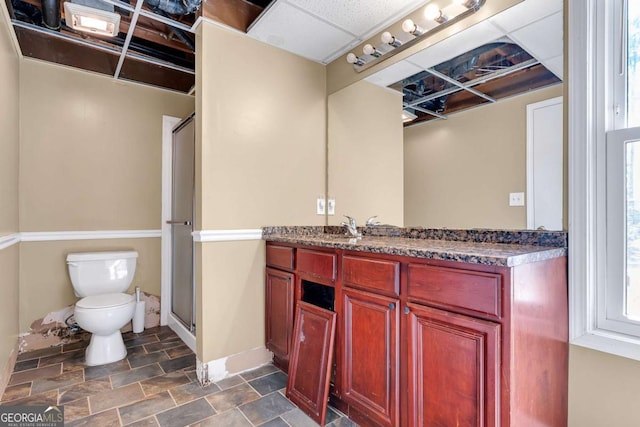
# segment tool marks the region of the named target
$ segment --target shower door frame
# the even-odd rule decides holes
[[[172,197],[173,181],[172,172],[173,150],[173,129],[180,123],[193,115],[183,118],[163,116],[162,127],[162,213],[161,222],[162,226],[161,251],[161,296],[160,325],[168,325],[195,353],[196,349],[196,339],[194,335],[172,312],[172,226],[166,222],[172,220]]]

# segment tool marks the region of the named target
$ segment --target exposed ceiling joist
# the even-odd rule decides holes
[[[210,19],[241,31],[246,32],[248,28],[253,22],[263,11],[264,7],[258,5],[244,0],[209,0],[202,3],[201,16],[204,18]],[[255,1],[258,3],[268,3],[266,2]]]

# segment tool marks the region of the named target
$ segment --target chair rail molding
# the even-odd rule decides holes
[[[161,237],[161,230],[150,229],[152,230],[107,230],[85,231],[65,231],[43,232],[20,232],[20,241],[24,242],[51,241],[78,240],[124,239],[143,238],[157,238]]]
[[[20,234],[18,233],[13,233],[15,234],[11,234],[0,236],[0,250],[7,248],[16,244],[20,242]]]
[[[262,229],[233,229],[231,230],[204,230],[194,231],[192,234],[195,242],[217,242],[232,241],[255,240],[262,240]]]

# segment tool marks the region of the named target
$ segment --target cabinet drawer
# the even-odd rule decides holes
[[[315,278],[324,279],[331,281],[335,281],[336,275],[337,255],[333,253],[322,252],[303,249],[299,249],[297,253],[297,268],[299,273],[308,275]]]
[[[386,294],[397,296],[399,292],[399,262],[360,257],[344,255],[342,259],[342,271],[343,283],[346,285],[377,291],[381,291]]]
[[[268,244],[266,247],[266,264],[269,266],[283,269],[288,270],[294,270],[294,248],[274,245]]]
[[[462,309],[462,311],[472,311],[499,319],[502,315],[501,310],[501,278],[499,274],[462,270],[418,264],[408,264],[408,295],[410,299],[416,300],[441,306]]]

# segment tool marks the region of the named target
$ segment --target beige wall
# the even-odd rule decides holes
[[[66,264],[67,253],[121,250],[134,250],[138,252],[136,271],[129,293],[133,292],[136,286],[153,295],[160,295],[160,238],[141,238],[139,239],[119,239],[31,242],[21,242],[20,247],[20,331],[27,332],[33,321],[44,317],[47,313],[58,310],[74,303],[78,300],[73,291]]]
[[[196,330],[198,353],[205,362],[218,359],[265,345],[264,324],[265,309],[264,286],[264,243],[260,241],[246,241],[244,242],[227,242],[198,244],[198,262],[202,267],[202,281],[196,298],[199,302],[197,310],[198,326]]]
[[[0,237],[15,233],[19,230],[18,215],[18,178],[19,128],[18,124],[19,112],[19,69],[18,56],[14,47],[6,20],[6,9],[4,3],[0,7],[0,84],[3,88],[0,101]],[[0,250],[0,393],[8,379],[7,370],[12,352],[16,347],[19,330],[18,325],[19,253],[18,244]]]
[[[145,230],[160,230],[161,208],[161,191],[162,115],[184,117],[194,110],[194,97],[126,82],[118,82],[106,77],[31,60],[22,60],[20,68],[20,231]],[[160,295],[160,238],[121,240],[88,240],[20,243],[20,330],[25,333],[33,321],[76,301],[66,269],[65,256],[69,252],[126,249],[140,252],[134,284],[151,294]]]
[[[8,363],[12,355],[12,351],[16,349],[19,330],[19,278],[18,274],[19,252],[19,245],[13,245],[13,246],[0,250],[0,271],[2,275],[0,282],[0,393],[8,380],[7,369]]]
[[[201,133],[198,142],[200,154],[201,213],[198,226],[203,229],[253,228],[273,224],[278,225],[323,224],[323,217],[315,215],[315,199],[324,194],[326,122],[325,71],[323,66],[259,42],[235,32],[206,23],[202,27],[201,46],[206,47],[199,51],[199,123]]]
[[[638,384],[640,376],[640,362],[576,346],[571,346],[569,366],[570,370],[569,383],[569,427],[600,427],[604,426],[627,427],[637,427],[640,423],[640,388]]]
[[[526,105],[532,103],[562,95],[562,84],[551,87],[452,115],[446,120],[438,120],[406,128],[404,133],[405,201],[405,226],[417,226],[459,228],[498,228],[517,229],[526,228],[526,207],[509,207],[509,192],[524,192],[526,188]]]
[[[328,216],[328,224],[337,225],[344,220],[343,215],[348,215],[356,218],[358,224],[363,224],[369,216],[377,215],[381,223],[403,226],[403,129],[400,115],[402,108],[402,97],[400,93],[374,85],[365,81],[361,81],[329,96],[328,101],[328,196],[336,199],[336,216]]]
[[[18,125],[19,113],[19,98],[18,94],[19,82],[19,72],[18,57],[4,19],[5,9],[3,5],[0,9],[0,83],[2,87],[2,95],[0,99],[0,130],[1,134],[0,141],[0,237],[18,231],[18,171],[19,129]]]
[[[95,230],[122,229],[160,229],[161,189],[161,156],[162,114],[184,117],[194,110],[194,97],[130,83],[115,81],[110,78],[32,60],[24,60],[21,64],[21,76],[20,225],[22,231]]]
[[[196,140],[196,157],[197,229],[209,230],[258,228],[267,225],[323,225],[324,217],[315,215],[315,199],[325,193],[326,135],[326,109],[325,70],[323,66],[261,43],[235,32],[205,22],[200,26],[197,41],[196,111],[199,119]],[[260,241],[243,242],[210,242],[197,245],[197,309],[198,359],[207,362],[264,345],[264,243]]]

